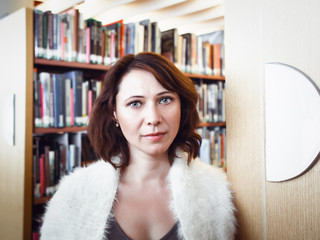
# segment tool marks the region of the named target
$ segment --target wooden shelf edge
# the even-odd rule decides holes
[[[63,133],[78,132],[87,131],[87,126],[84,126],[80,127],[74,127],[56,128],[52,128],[54,127],[48,128],[35,128],[33,132],[34,133],[41,133],[45,134],[50,133]],[[199,123],[198,127],[226,127],[226,122],[213,122],[215,123],[207,122],[203,122]]]
[[[39,58],[35,58],[34,61],[34,65],[54,66],[57,67],[72,68],[83,69],[94,70],[107,71],[110,67],[105,65],[99,64],[91,64],[75,62],[70,62],[58,60],[51,60]],[[197,79],[216,80],[221,81],[225,81],[225,77],[223,76],[209,75],[202,74],[188,73],[184,73],[187,77]]]
[[[215,80],[220,81],[225,81],[225,77],[224,76],[210,75],[200,74],[188,73],[184,73],[187,77],[197,79]]]
[[[109,67],[101,64],[91,64],[75,62],[70,62],[58,60],[52,60],[37,58],[35,58],[34,61],[34,65],[40,65],[51,66],[60,67],[71,68],[84,69],[93,70],[106,71],[110,68]]]
[[[34,198],[33,205],[38,205],[47,203],[52,197],[53,196],[46,196],[44,197]]]
[[[198,127],[226,127],[226,122],[216,122],[212,123],[208,122],[201,122],[203,123],[199,123]]]
[[[73,127],[57,128],[52,128],[54,127],[48,128],[36,128],[34,129],[34,133],[60,133],[73,132],[77,132],[86,131],[87,129],[87,127],[86,126],[83,126],[79,127]]]

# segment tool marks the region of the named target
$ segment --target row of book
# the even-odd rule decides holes
[[[197,104],[197,108],[199,116],[201,122],[226,122],[225,111],[225,92],[224,83],[220,81],[215,83],[205,83],[202,79],[201,81],[194,83],[199,96],[199,99]]]
[[[208,164],[216,166],[222,168],[226,171],[227,171],[226,145],[226,128],[224,127],[220,127],[208,128],[204,127],[202,128],[198,128],[197,131],[202,137],[202,141],[200,149],[200,160]]]
[[[34,71],[34,113],[35,127],[56,127],[83,126],[87,125],[88,120],[94,102],[101,90],[102,82],[94,79],[85,80],[82,71],[75,70],[64,73],[56,73],[42,72],[38,73],[36,68]]]
[[[69,174],[76,168],[81,166],[85,163],[95,161],[99,159],[98,155],[95,153],[85,132],[80,132],[76,133],[48,134],[35,136],[33,144],[33,166],[34,194],[35,198],[53,195],[56,191],[59,182],[62,177]],[[217,127],[211,128],[203,127],[196,130],[202,137],[202,141],[200,149],[200,158],[202,161],[215,166],[227,169],[226,152],[226,129],[223,127]]]
[[[55,14],[50,11],[44,12],[34,9],[34,52],[36,58],[54,59],[58,60],[110,65],[115,62],[118,58],[126,54],[147,51],[162,54],[175,63],[178,68],[185,72],[213,75],[224,75],[224,31],[219,31],[202,35],[196,35],[192,33],[179,34],[176,28],[163,31],[159,29],[157,22],[151,22],[148,18],[139,22],[125,23],[121,20],[103,26],[101,22],[91,18],[83,21],[81,12],[77,9],[73,9],[60,13]]]
[[[83,131],[78,133],[50,134],[34,136],[33,151],[33,165],[34,187],[34,194],[35,198],[52,195],[56,192],[58,183],[63,176],[67,175],[76,168],[81,166],[81,163],[97,160],[98,156],[94,152],[87,136]]]
[[[34,119],[35,127],[53,127],[57,128],[75,126],[85,126],[87,125],[94,102],[101,90],[102,82],[94,79],[84,80],[82,71],[75,70],[64,73],[37,72],[37,68],[34,71]],[[223,82],[207,83],[201,80],[194,84],[198,92],[199,98],[197,106],[201,122],[225,122],[225,91]]]

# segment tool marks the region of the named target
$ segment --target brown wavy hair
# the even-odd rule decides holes
[[[92,110],[88,127],[88,135],[95,152],[104,160],[109,162],[116,168],[126,167],[129,163],[130,157],[127,141],[122,133],[121,129],[115,126],[114,112],[116,107],[116,97],[123,76],[134,69],[144,70],[152,73],[161,85],[168,90],[178,94],[181,102],[181,115],[180,126],[177,135],[168,150],[169,164],[173,163],[177,148],[180,148],[188,154],[188,163],[194,158],[198,156],[201,142],[201,137],[195,132],[199,119],[198,113],[196,107],[198,96],[197,92],[192,81],[176,68],[175,65],[166,58],[160,55],[149,52],[144,52],[136,55],[130,54],[126,55],[120,59],[107,71],[101,91],[100,95],[96,100]],[[121,163],[112,162],[112,157],[117,156],[121,156]]]

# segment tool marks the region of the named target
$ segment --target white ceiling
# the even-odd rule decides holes
[[[101,21],[103,25],[122,19],[123,19],[125,23],[132,22],[136,22],[145,19],[149,19],[152,21],[157,21],[161,31],[162,31],[172,28],[177,28],[179,34],[190,32],[197,34],[201,34],[223,29],[224,27],[224,0],[83,0],[44,0],[42,4],[39,4],[36,8],[44,11],[49,10],[56,13],[74,6],[79,9],[83,15],[83,19],[92,18]]]

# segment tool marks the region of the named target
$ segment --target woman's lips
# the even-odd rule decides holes
[[[161,140],[165,134],[165,132],[159,132],[155,133],[152,133],[144,135],[144,137],[154,142]]]

